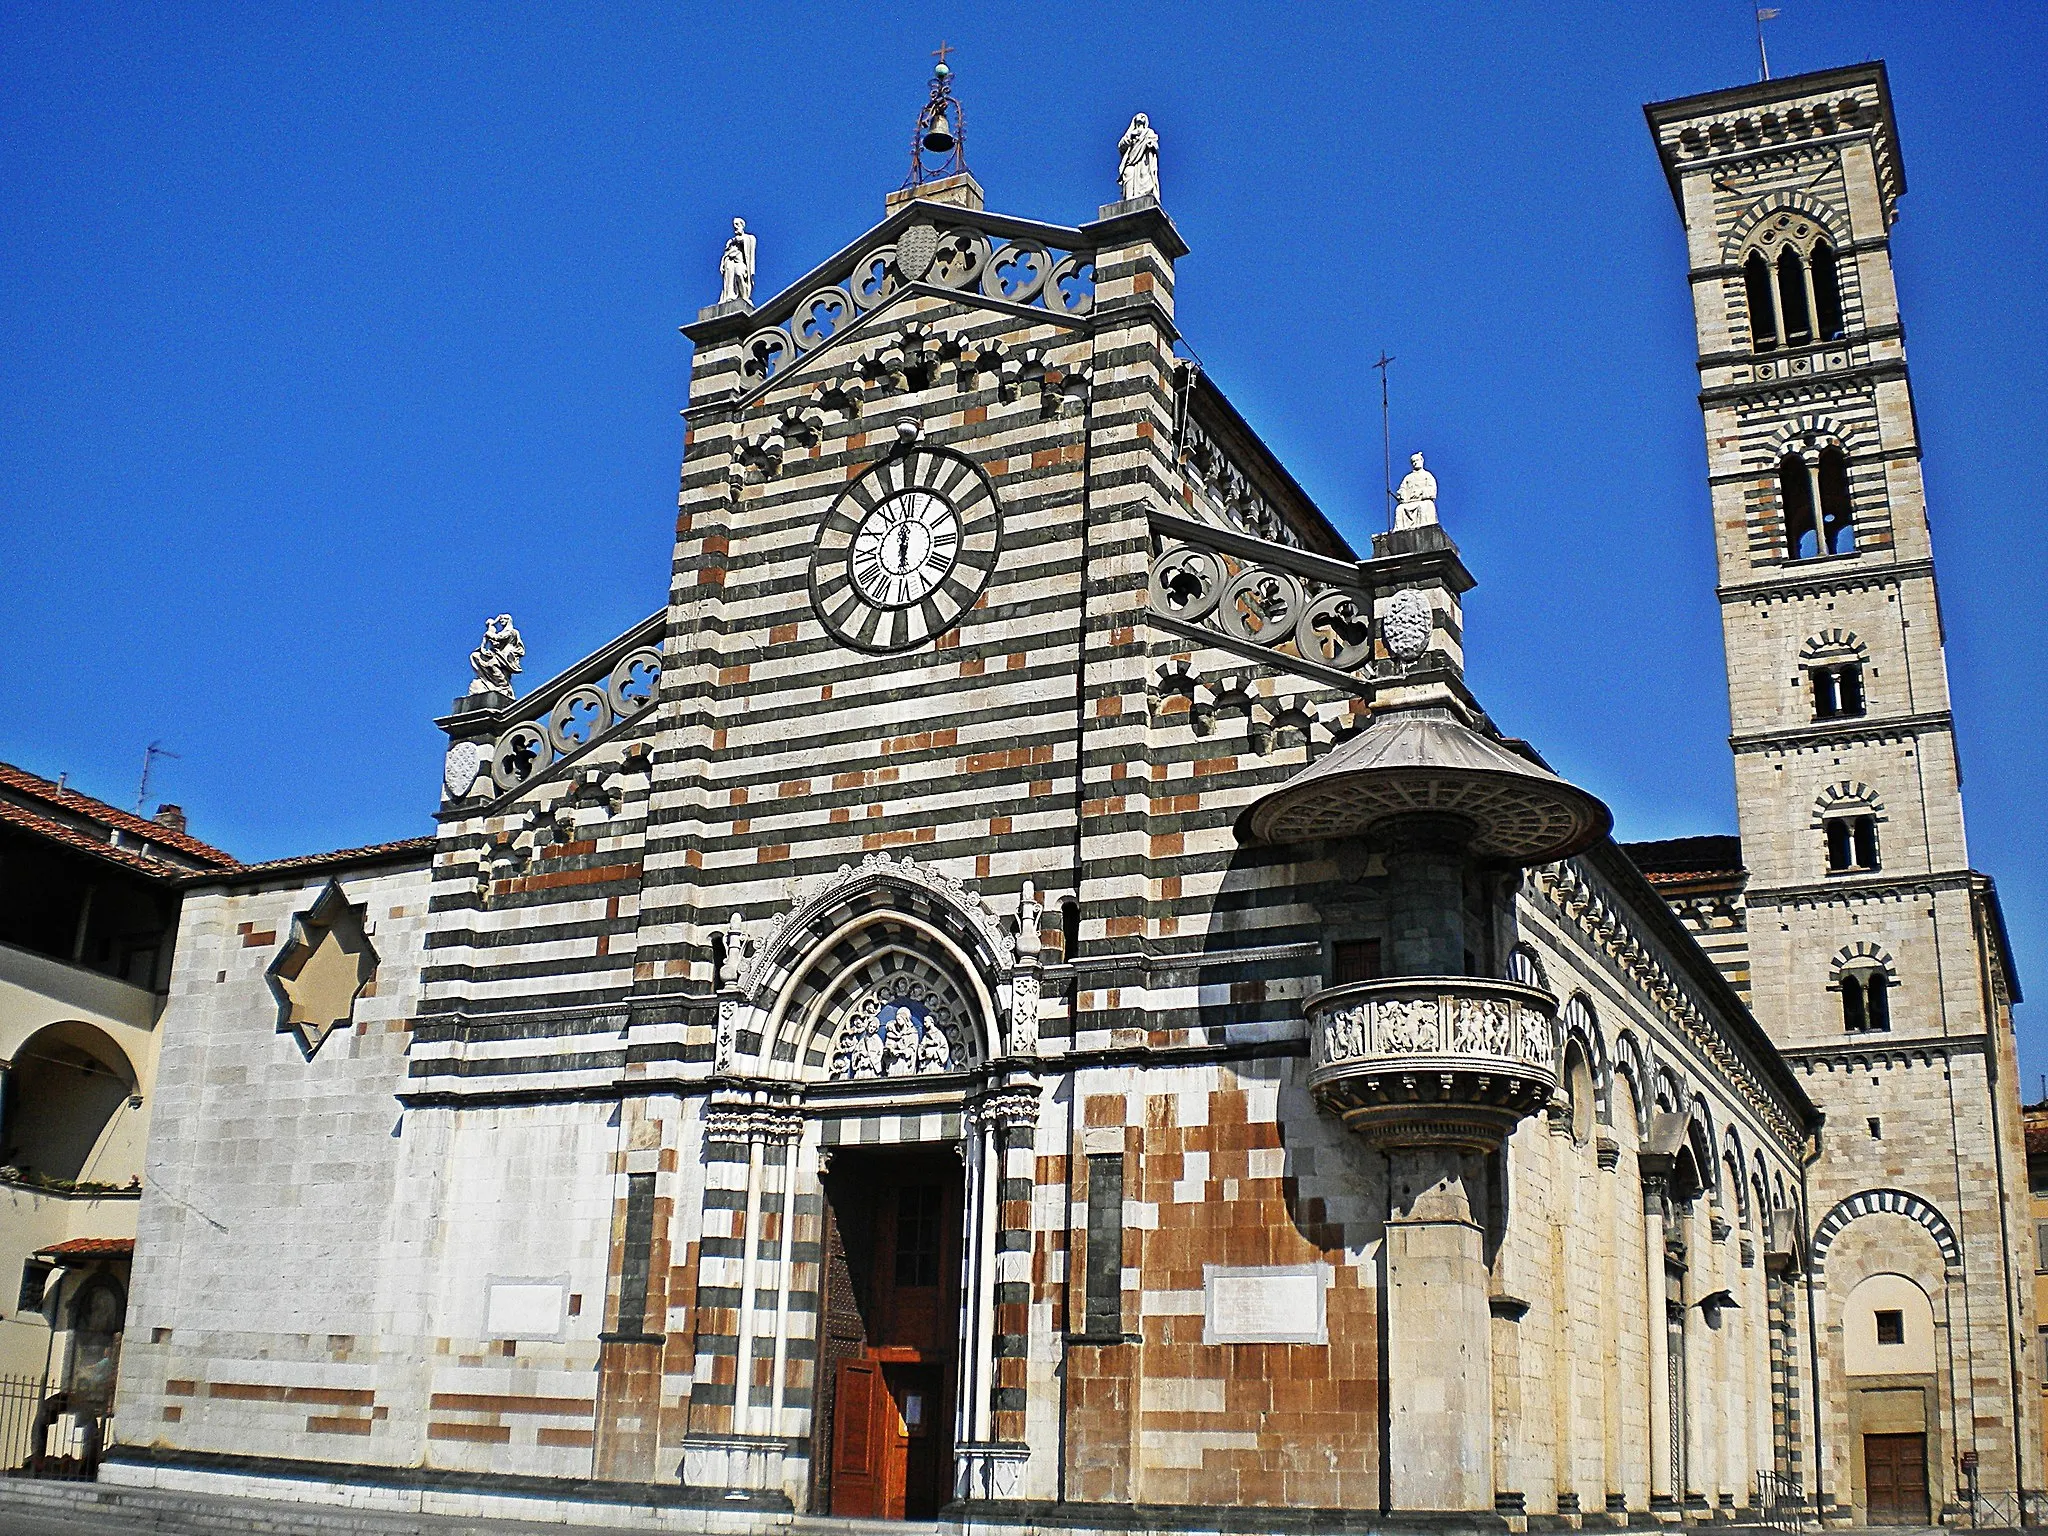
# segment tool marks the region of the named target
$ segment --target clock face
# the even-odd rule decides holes
[[[856,531],[847,563],[854,586],[871,605],[900,608],[922,601],[936,589],[957,563],[960,546],[960,522],[950,503],[931,491],[915,488],[892,495],[867,514]]]
[[[827,512],[811,559],[810,580],[814,607],[827,629],[845,644],[867,651],[907,651],[950,629],[979,596],[994,568],[1000,544],[1000,508],[985,477],[968,459],[946,450],[915,446],[880,461],[851,482]]]

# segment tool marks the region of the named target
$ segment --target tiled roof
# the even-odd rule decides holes
[[[0,761],[0,793],[10,793],[39,802],[53,810],[113,829],[127,836],[184,854],[186,860],[216,867],[234,867],[238,861],[225,852],[168,825],[138,816],[9,764]]]
[[[135,1248],[135,1238],[74,1238],[36,1251],[39,1258],[131,1258]]]
[[[1622,850],[1652,885],[1688,883],[1720,878],[1738,879],[1745,873],[1739,837],[1730,835],[1708,835],[1621,844]]]
[[[190,865],[147,856],[134,849],[117,847],[69,823],[38,814],[20,805],[0,799],[0,826],[11,826],[147,876],[170,880],[194,873]]]
[[[184,879],[183,884],[216,884],[227,878],[239,883],[282,875],[355,865],[401,862],[430,855],[438,839],[430,835],[384,843],[278,859],[215,872],[189,872]]]

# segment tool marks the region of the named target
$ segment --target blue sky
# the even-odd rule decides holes
[[[1472,675],[1495,717],[1613,805],[1624,837],[1734,830],[1725,696],[1680,230],[1640,113],[1641,103],[1755,79],[1753,24],[1741,0],[1253,7],[1182,5],[55,6],[0,6],[0,701],[0,757],[132,805],[145,744],[169,746],[149,798],[181,801],[196,832],[249,859],[383,840],[430,829],[443,712],[486,615],[514,612],[539,679],[654,611],[665,595],[688,353],[675,328],[716,295],[716,254],[734,213],[758,233],[764,295],[872,224],[901,175],[935,44],[953,42],[972,165],[997,209],[1076,223],[1114,195],[1114,140],[1138,108],[1162,132],[1165,201],[1193,249],[1178,269],[1178,313],[1195,353],[1340,525],[1362,539],[1379,518],[1380,440],[1372,357],[1393,353],[1395,451],[1425,448],[1443,483],[1443,515],[1482,585],[1466,600]],[[1767,33],[1777,74],[1887,58],[1910,183],[1894,238],[1926,456],[1975,862],[1998,877],[2029,989],[2048,997],[2048,889],[2036,767],[2043,759],[2044,405],[2048,7],[1784,0]],[[2030,1098],[2048,1062],[2022,1018]]]

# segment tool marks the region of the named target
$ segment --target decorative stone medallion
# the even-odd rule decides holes
[[[444,787],[450,800],[461,800],[468,796],[475,784],[486,758],[486,747],[484,743],[473,741],[458,741],[450,745],[444,768]]]
[[[922,279],[929,270],[938,251],[939,239],[937,229],[930,224],[918,223],[907,227],[897,242],[895,257],[897,269],[906,283],[914,283]]]
[[[902,651],[921,645],[950,629],[981,593],[993,571],[1000,548],[1000,507],[987,480],[971,461],[952,451],[914,446],[891,455],[855,479],[829,508],[819,533],[809,571],[813,605],[826,629],[848,646],[871,652]]]
[[[1388,603],[1383,613],[1382,628],[1389,650],[1400,660],[1413,660],[1421,656],[1427,648],[1433,627],[1433,619],[1429,603],[1420,592],[1405,590],[1396,594]]]

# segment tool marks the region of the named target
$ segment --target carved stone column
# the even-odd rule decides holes
[[[974,1114],[984,1165],[977,1187],[985,1207],[976,1231],[981,1240],[975,1251],[981,1262],[971,1330],[985,1343],[978,1370],[963,1379],[978,1399],[962,1416],[964,1433],[956,1449],[956,1496],[965,1499],[1014,1499],[1022,1496],[1030,1456],[1024,1437],[1027,1396],[1033,1173],[1041,1090],[1035,1082],[1013,1082],[984,1096]]]
[[[1487,1511],[1493,1510],[1491,1330],[1483,1227],[1474,1209],[1483,1211],[1487,1187],[1485,1154],[1454,1143],[1388,1146],[1389,1208],[1383,1249],[1387,1400],[1387,1492],[1394,1511]]]
[[[794,1146],[802,1131],[802,1114],[788,1105],[762,1102],[713,1103],[705,1110],[704,1139],[707,1147],[744,1148],[744,1165],[729,1157],[706,1160],[743,1173],[744,1205],[738,1232],[737,1307],[733,1399],[727,1420],[730,1432],[719,1434],[694,1426],[684,1442],[682,1481],[689,1486],[770,1494],[783,1490],[783,1438],[776,1433],[775,1414],[786,1357],[789,1266],[787,1234],[793,1196]],[[763,1245],[764,1213],[771,1208],[777,1213],[780,1238],[771,1254]],[[763,1310],[773,1312],[775,1332],[765,1352],[758,1345],[757,1316]],[[765,1357],[769,1363],[766,1382],[756,1382],[756,1362]],[[707,1180],[707,1199],[714,1183],[735,1194],[728,1180]],[[766,1387],[766,1402],[756,1401],[758,1389]],[[705,1350],[700,1326],[700,1368]]]
[[[1668,1348],[1668,1303],[1666,1277],[1665,1210],[1666,1181],[1659,1173],[1643,1178],[1646,1294],[1646,1342],[1648,1347],[1651,1509],[1660,1513],[1677,1511],[1680,1492],[1673,1485],[1673,1434],[1670,1367]]]

